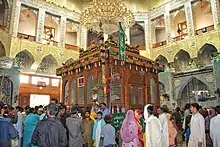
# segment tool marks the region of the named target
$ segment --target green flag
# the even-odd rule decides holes
[[[126,60],[126,54],[125,39],[125,32],[123,27],[121,23],[119,23],[120,27],[120,31],[118,32],[120,32],[119,37],[119,48],[120,56],[123,62],[124,61]]]

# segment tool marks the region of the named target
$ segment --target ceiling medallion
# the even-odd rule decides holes
[[[127,28],[131,27],[134,23],[134,16],[130,9],[121,1],[123,0],[93,0],[90,4],[88,8],[82,13],[81,18],[81,25],[88,29],[89,30],[91,30],[95,32],[102,32],[106,34],[111,34],[118,31],[119,29],[119,21],[123,24],[125,28]]]

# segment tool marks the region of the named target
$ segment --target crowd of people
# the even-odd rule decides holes
[[[69,109],[63,104],[58,102],[57,100],[53,100],[50,104],[44,107],[42,106],[37,106],[34,108],[27,106],[24,108],[18,106],[14,108],[1,102],[0,105],[0,147],[72,147],[115,147],[119,146],[126,147],[181,147],[184,143],[189,147],[220,147],[220,131],[217,126],[220,126],[220,106],[209,109],[204,109],[198,103],[186,104],[183,112],[178,106],[176,109],[170,111],[166,104],[158,108],[150,104],[146,105],[142,110],[128,110],[119,130],[116,130],[112,122],[113,119],[109,109],[105,103],[100,104],[95,100],[92,107],[81,108],[76,104],[73,108]]]

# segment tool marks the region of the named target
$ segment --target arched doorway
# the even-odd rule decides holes
[[[194,77],[192,78],[191,78],[179,93],[178,98],[178,105],[180,106],[184,106],[184,104],[189,103],[196,102],[204,98],[212,97],[211,96],[212,94],[209,88],[205,83],[198,79]]]
[[[38,73],[47,74],[54,74],[56,73],[56,69],[58,64],[55,58],[50,54],[50,55],[44,57],[41,62],[39,66],[40,67],[38,67],[36,72]]]
[[[192,59],[190,57],[189,53],[183,50],[181,50],[175,55],[174,59],[174,63],[173,64],[176,72],[183,71],[187,69],[192,61]]]
[[[130,44],[133,46],[140,45],[140,49],[139,47],[140,50],[145,50],[145,35],[143,26],[139,24],[145,24],[142,22],[136,22],[130,29]]]
[[[15,63],[18,67],[22,69],[22,71],[30,71],[31,67],[34,62],[35,61],[33,56],[29,51],[25,50],[20,52],[15,56]]]
[[[6,56],[6,53],[5,48],[2,42],[0,40],[0,57],[2,57]]]
[[[207,65],[211,65],[212,63],[212,58],[217,55],[218,52],[215,46],[205,43],[207,44],[203,45],[201,49],[199,50],[198,55],[196,59],[197,65],[198,67],[202,67]]]

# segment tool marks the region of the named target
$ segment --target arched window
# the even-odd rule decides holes
[[[58,64],[55,58],[50,54],[50,55],[44,57],[41,62],[38,68],[37,69],[37,73],[51,74],[55,74],[56,73],[56,69]]]
[[[27,50],[26,50],[19,52],[15,57],[15,64],[23,70],[21,71],[30,71],[31,69],[31,67],[34,62],[34,58],[32,54]]]

